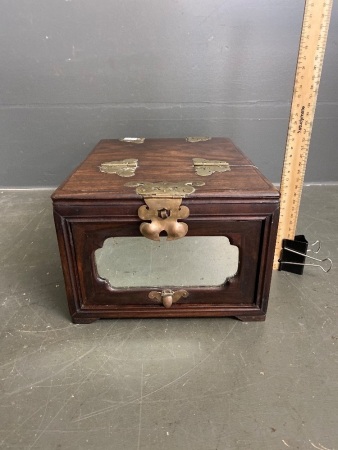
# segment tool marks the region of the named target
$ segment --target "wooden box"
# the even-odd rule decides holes
[[[102,140],[85,160],[52,195],[55,222],[71,318],[76,323],[87,323],[103,318],[234,316],[242,320],[264,320],[267,309],[279,208],[279,192],[228,138],[146,139],[126,138],[122,140]],[[135,238],[143,245],[165,245],[171,255],[167,263],[167,255],[159,248],[160,261],[153,266],[150,272],[162,278],[166,271],[181,264],[177,275],[181,279],[177,285],[171,274],[171,282],[160,285],[153,281],[149,285],[141,280],[145,264],[134,267],[130,280],[140,271],[139,286],[128,282],[121,286],[116,286],[98,271],[96,254],[111,237],[113,245],[109,259],[112,272],[117,273],[124,255],[133,255],[132,260],[143,257],[143,249],[133,252],[133,248],[114,253],[115,243],[125,242],[122,238]],[[198,251],[199,237],[214,237],[227,238],[231,248],[237,248],[238,259],[235,272],[222,281],[210,286],[202,281],[184,286],[184,267],[195,273],[194,262],[198,259],[205,263],[205,271],[213,271],[214,256],[207,253],[209,241],[204,241],[204,250]],[[174,247],[180,241],[185,244],[191,237],[196,247],[191,251],[185,247]],[[166,244],[160,236],[167,236]]]

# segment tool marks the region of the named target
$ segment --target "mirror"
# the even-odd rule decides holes
[[[105,240],[103,247],[95,251],[95,259],[99,276],[107,281],[113,288],[160,287],[168,286],[177,287],[181,286],[190,287],[220,286],[236,274],[238,269],[239,253],[238,247],[231,245],[227,237],[221,236],[197,236],[195,237],[187,237],[174,241],[167,241],[165,237],[158,241],[154,241],[140,237],[112,237]]]

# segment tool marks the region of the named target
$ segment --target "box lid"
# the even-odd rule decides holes
[[[214,138],[206,140],[191,139],[192,143],[183,137],[175,139],[146,139],[142,142],[133,140],[101,140],[85,160],[54,193],[52,197],[54,202],[66,200],[88,200],[139,199],[140,195],[136,193],[136,188],[130,186],[149,182],[192,183],[196,185],[195,191],[189,194],[189,198],[264,198],[277,199],[279,195],[278,190],[268,181],[245,155],[228,138]],[[137,159],[137,167],[133,176],[127,177],[120,176],[115,173],[106,173],[104,163],[120,161],[128,159]],[[208,176],[201,176],[196,171],[198,158],[210,161],[218,160],[230,164],[227,171],[213,173]]]

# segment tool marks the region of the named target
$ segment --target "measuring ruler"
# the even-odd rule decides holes
[[[280,191],[281,195],[280,202],[280,215],[273,268],[278,270],[279,260],[283,239],[294,239],[296,231],[297,222],[309,148],[318,91],[324,56],[333,0],[306,0],[303,21],[297,64],[289,123]]]

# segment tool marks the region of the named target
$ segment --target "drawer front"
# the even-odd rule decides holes
[[[231,246],[238,248],[238,266],[235,274],[220,284],[209,286],[194,284],[182,285],[182,279],[177,286],[173,278],[167,283],[160,285],[151,281],[148,287],[144,282],[141,287],[127,285],[115,287],[99,274],[96,255],[109,239],[114,238],[147,239],[140,236],[139,226],[140,222],[137,217],[119,220],[115,218],[89,219],[63,219],[63,237],[61,244],[65,247],[64,257],[67,261],[67,268],[64,267],[66,283],[71,284],[71,288],[67,289],[71,312],[74,318],[127,317],[171,317],[252,314],[261,314],[266,307],[268,287],[271,274],[269,259],[273,246],[269,245],[273,239],[271,215],[259,217],[253,216],[236,218],[230,217],[205,219],[187,218],[188,234],[180,240],[195,238],[198,243],[198,237],[226,237]],[[201,260],[205,259],[206,273],[214,262],[211,252],[206,255],[199,255]],[[112,270],[119,267],[121,255],[115,257],[112,253]],[[173,261],[183,259],[178,251]],[[175,245],[177,241],[165,242],[166,246]],[[156,266],[151,270],[156,273]]]

